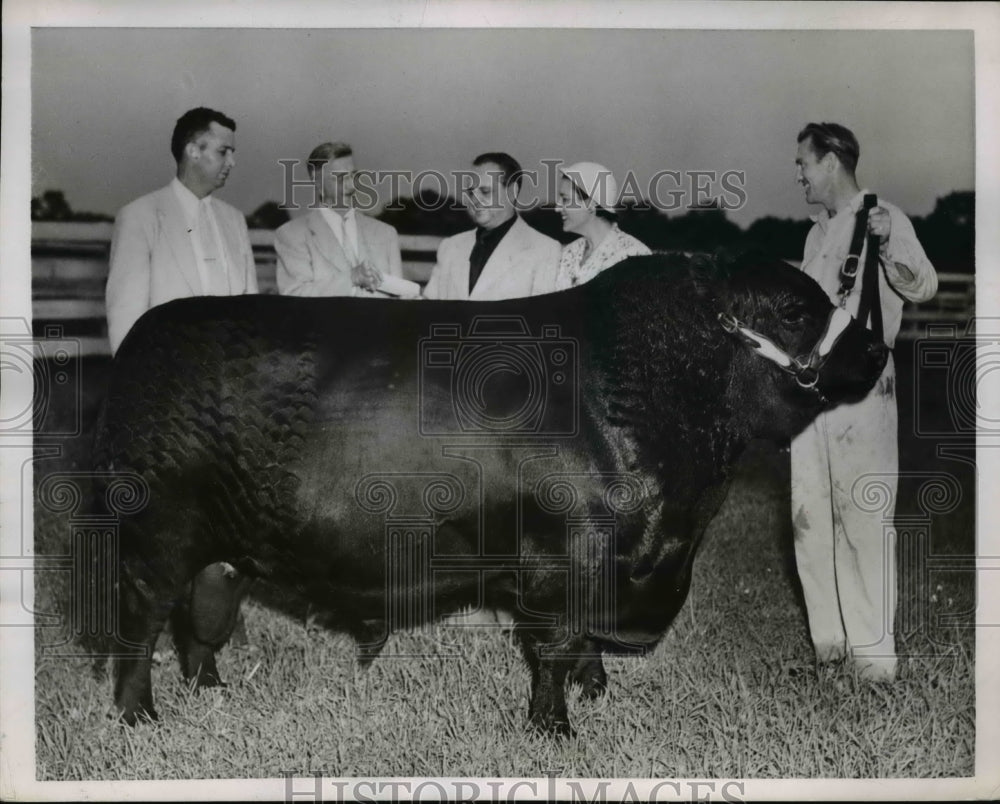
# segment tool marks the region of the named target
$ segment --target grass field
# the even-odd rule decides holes
[[[578,735],[559,742],[526,733],[529,675],[510,636],[496,629],[441,627],[394,635],[384,655],[365,671],[358,669],[351,640],[251,601],[245,607],[250,647],[224,649],[219,666],[230,687],[193,694],[182,681],[174,655],[154,667],[154,686],[161,723],[130,730],[110,720],[110,678],[96,678],[87,656],[49,657],[44,648],[66,636],[62,628],[36,628],[37,774],[43,780],[250,778],[321,772],[328,776],[485,776],[786,778],[791,777],[950,777],[973,775],[975,732],[974,577],[972,571],[901,561],[900,678],[890,686],[865,686],[844,669],[813,673],[811,648],[791,557],[787,452],[759,443],[750,450],[699,555],[690,598],[663,642],[646,658],[607,658],[610,694],[595,703],[570,695],[570,716]],[[957,437],[914,438],[912,345],[898,346],[902,478],[898,509],[901,520],[919,514],[918,492],[929,471],[952,474],[963,494],[948,512],[923,518],[930,556],[968,556],[974,551],[974,469],[969,463],[935,457],[938,443],[970,444]],[[82,361],[84,437],[62,440],[61,455],[36,462],[36,485],[52,472],[86,469],[89,432],[107,371],[106,360]],[[36,504],[35,541],[38,555],[68,552],[68,520]],[[67,573],[43,572],[36,577],[36,612],[65,612]],[[926,388],[921,404],[948,425],[947,387]],[[43,429],[58,430],[75,402],[53,397]],[[458,643],[460,656],[445,659],[436,648],[439,637]]]

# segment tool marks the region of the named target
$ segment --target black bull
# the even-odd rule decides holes
[[[724,330],[718,314],[734,317],[793,356],[808,354],[823,335],[832,306],[816,283],[784,263],[759,261],[725,265],[711,259],[661,255],[627,260],[581,287],[548,296],[484,303],[259,297],[181,299],[148,312],[129,334],[117,357],[96,444],[96,468],[106,473],[132,473],[148,484],[148,504],[120,521],[117,640],[145,649],[117,658],[115,703],[126,722],[154,716],[149,656],[168,616],[173,616],[185,675],[200,685],[220,684],[213,653],[228,639],[248,580],[261,577],[307,600],[358,641],[362,660],[372,660],[394,628],[415,626],[472,604],[509,611],[532,675],[530,723],[545,730],[569,732],[564,683],[576,679],[592,697],[606,686],[600,652],[647,650],[661,638],[686,599],[696,547],[723,499],[735,460],[752,437],[789,438],[826,405],[861,396],[873,386],[886,360],[886,350],[853,320],[821,367],[814,387],[754,353],[747,340]]]

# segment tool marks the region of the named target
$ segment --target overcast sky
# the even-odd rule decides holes
[[[794,179],[795,134],[808,120],[837,120],[854,129],[862,145],[859,180],[914,215],[927,214],[941,194],[974,188],[974,60],[972,32],[874,31],[455,30],[66,29],[49,27],[32,33],[32,193],[62,188],[73,209],[113,213],[124,203],[167,182],[174,171],[168,140],[176,118],[188,108],[206,104],[236,119],[237,166],[220,195],[247,212],[282,195],[281,158],[304,158],[315,144],[335,138],[353,143],[360,168],[451,171],[466,168],[475,153],[507,149],[528,169],[539,169],[541,159],[605,162],[621,180],[632,169],[644,189],[657,170],[745,171],[746,204],[729,215],[742,226],[763,215],[801,217],[810,212]],[[672,179],[665,179],[660,191],[677,188]],[[545,181],[538,194],[552,198]]]

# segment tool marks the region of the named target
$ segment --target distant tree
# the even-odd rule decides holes
[[[73,212],[71,215],[71,220],[75,222],[110,222],[114,220],[113,216],[102,213],[88,212]]]
[[[276,229],[291,219],[287,210],[282,208],[277,201],[267,201],[259,206],[254,212],[247,216],[246,220],[248,228],[265,229],[271,230]]]
[[[40,199],[32,199],[32,207],[33,219],[48,221],[65,221],[71,219],[72,211],[62,190],[48,190],[43,192]]]
[[[619,226],[655,251],[759,251],[769,256],[793,261],[801,259],[806,237],[812,224],[810,220],[769,216],[753,221],[745,231],[730,219],[717,203],[690,208],[683,214],[671,217],[646,202],[628,202],[619,211]],[[939,270],[967,272],[973,270],[975,199],[974,192],[961,191],[939,198],[933,212],[926,217],[912,219],[919,237],[931,260]],[[440,196],[429,189],[416,198],[398,198],[378,216],[402,233],[447,236],[473,227],[466,213],[450,196]],[[521,211],[521,215],[529,225],[565,244],[575,239],[575,234],[564,232],[560,217],[551,203]]]
[[[636,238],[655,251],[664,251],[679,250],[680,246],[676,241],[676,236],[671,234],[667,216],[645,201],[640,203],[630,202],[623,205],[618,211],[619,225],[622,230]]]
[[[530,225],[544,234],[557,240],[563,244],[571,242],[579,236],[575,234],[564,231],[561,217],[556,211],[553,204],[544,204],[520,211],[521,217]]]
[[[714,252],[720,249],[727,250],[738,249],[743,233],[739,226],[728,219],[724,210],[714,208],[690,210],[683,215],[672,218],[664,217],[662,236],[669,245],[668,249],[696,252]]]
[[[971,191],[956,191],[937,199],[934,210],[926,217],[913,219],[914,228],[928,257],[938,270],[961,272],[973,272],[975,262],[975,193]]]
[[[103,213],[87,212],[73,212],[62,190],[46,190],[40,197],[32,197],[31,202],[31,219],[38,221],[70,221],[87,222],[112,221],[112,217]]]
[[[463,207],[450,195],[441,195],[432,189],[423,189],[416,198],[410,197],[396,198],[378,215],[378,219],[393,226],[399,232],[405,234],[421,234],[443,236],[449,236],[468,229],[473,225]]]
[[[808,218],[799,220],[766,216],[751,223],[744,235],[741,247],[747,250],[759,250],[770,256],[787,260],[801,260],[806,237],[812,224]]]

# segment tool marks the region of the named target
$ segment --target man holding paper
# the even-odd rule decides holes
[[[398,234],[392,226],[369,217],[354,207],[356,170],[351,145],[335,142],[318,145],[308,157],[308,170],[315,183],[317,206],[308,213],[285,224],[276,231],[277,275],[278,291],[283,295],[312,296],[357,296],[361,297],[414,296],[419,295],[419,286],[403,279]]]

